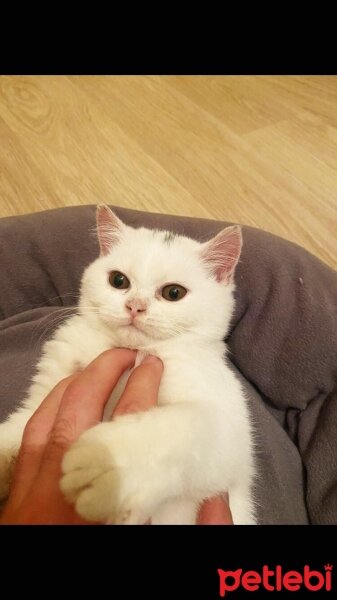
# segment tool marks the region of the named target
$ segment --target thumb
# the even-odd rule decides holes
[[[144,411],[157,405],[159,387],[161,378],[163,371],[163,364],[161,359],[151,355],[146,357],[143,361],[132,373],[128,381],[125,389],[120,399],[113,412],[112,417],[114,418],[121,415],[137,412]]]
[[[197,520],[197,524],[202,525],[229,525],[233,524],[232,516],[229,504],[229,500],[228,493],[224,493],[220,496],[214,497],[210,499],[204,501],[199,512]]]

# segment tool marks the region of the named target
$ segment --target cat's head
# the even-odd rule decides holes
[[[241,229],[237,226],[227,227],[208,242],[203,243],[165,231],[151,230],[144,228],[135,229],[126,225],[106,206],[99,206],[97,210],[97,230],[101,253],[99,258],[86,269],[82,281],[80,306],[83,313],[92,314],[108,329],[117,333],[121,345],[138,347],[152,340],[165,339],[178,336],[188,331],[207,338],[221,340],[227,331],[233,308],[233,279],[235,268],[239,259],[242,245]]]

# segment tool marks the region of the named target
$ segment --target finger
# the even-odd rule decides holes
[[[206,500],[202,505],[198,515],[197,524],[202,525],[229,525],[233,524],[233,522],[229,504],[228,493],[218,496],[211,499]]]
[[[56,416],[64,393],[68,385],[77,375],[72,375],[58,383],[43,401],[26,425],[24,432],[21,446],[14,471],[9,502],[12,510],[20,505],[32,484],[39,470],[44,450],[55,421]]]
[[[113,412],[113,418],[124,414],[138,412],[146,410],[157,405],[159,387],[161,378],[163,371],[163,363],[159,358],[152,356],[147,356],[139,366],[132,373],[128,381],[125,389],[120,399]]]
[[[133,366],[135,359],[135,352],[127,349],[112,349],[104,352],[85,368],[66,389],[44,454],[42,468],[45,462],[48,473],[53,465],[59,471],[62,458],[65,451],[73,442],[77,440],[81,433],[102,420],[105,405],[109,398],[113,389],[124,371]]]
[[[36,489],[32,488],[19,507],[12,507],[7,505],[3,514],[0,520],[0,524],[25,525],[49,525],[54,524],[87,525],[92,523],[85,521],[78,516],[73,508],[66,503],[59,490],[53,490],[52,495],[48,496],[45,489],[38,486]]]

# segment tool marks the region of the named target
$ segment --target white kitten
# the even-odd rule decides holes
[[[226,228],[210,241],[202,244],[188,238],[167,232],[131,228],[123,224],[108,207],[100,206],[96,214],[101,256],[85,270],[82,280],[79,313],[65,322],[45,345],[27,400],[0,428],[0,495],[7,492],[9,458],[17,453],[25,424],[36,408],[58,381],[72,373],[78,365],[85,366],[107,348],[125,347],[139,350],[137,365],[145,354],[155,354],[164,362],[164,371],[160,387],[158,407],[143,413],[125,415],[98,425],[81,435],[64,456],[61,487],[66,496],[73,501],[79,514],[90,520],[114,523],[145,523],[150,517],[153,523],[194,523],[197,509],[203,499],[225,491],[229,492],[231,510],[235,524],[255,523],[252,487],[255,472],[250,418],[240,383],[226,364],[224,340],[233,310],[233,275],[242,247],[241,230],[237,226]],[[109,402],[110,413],[125,386],[128,375],[124,375]]]

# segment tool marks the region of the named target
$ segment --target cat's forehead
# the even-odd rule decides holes
[[[140,228],[135,230],[129,231],[130,238],[136,243],[144,244],[146,242],[155,246],[160,247],[165,251],[165,249],[171,248],[177,251],[186,250],[184,251],[192,250],[194,251],[200,245],[194,240],[185,236],[180,235],[172,231],[152,229]]]
[[[192,239],[181,236],[169,231],[150,230],[142,228],[135,230],[130,230],[112,250],[109,259],[112,268],[128,270],[129,274],[151,280],[182,278],[186,278],[190,269],[195,267],[199,264],[198,253],[200,245]],[[116,265],[112,265],[116,260]]]

